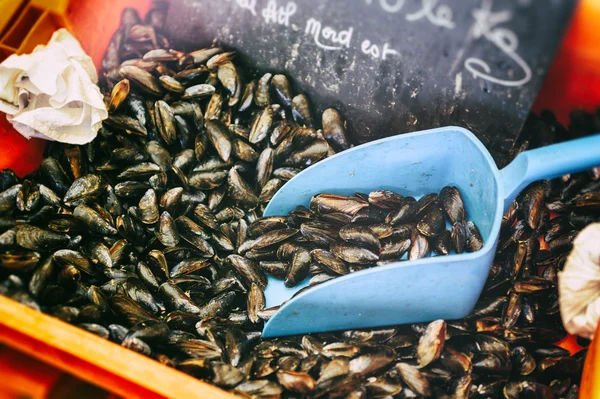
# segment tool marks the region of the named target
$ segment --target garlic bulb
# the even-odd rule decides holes
[[[600,318],[600,223],[595,223],[588,226],[579,233],[574,241],[572,250],[568,257],[563,270],[558,273],[559,303],[561,315],[565,328],[569,333],[592,339]]]

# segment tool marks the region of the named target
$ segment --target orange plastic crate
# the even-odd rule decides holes
[[[1,347],[0,352],[0,374],[5,382],[0,387],[0,398],[52,399],[57,398],[68,399],[72,398],[101,399],[108,399],[111,394],[93,385],[84,382],[47,364],[38,361],[22,353],[8,347]]]
[[[137,353],[54,318],[15,302],[10,299],[0,296],[0,341],[14,349],[82,379],[126,398],[184,398],[231,399],[235,397],[215,387]]]

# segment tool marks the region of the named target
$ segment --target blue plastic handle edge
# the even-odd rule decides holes
[[[456,133],[464,136],[474,144],[483,155],[488,164],[496,182],[498,193],[498,201],[501,201],[503,197],[502,188],[502,177],[493,158],[485,146],[470,130],[456,126],[448,126],[446,127],[436,128],[410,133],[402,134],[403,138],[428,134],[436,132],[452,131]],[[436,257],[432,257],[406,262],[401,262],[363,270],[358,272],[338,277],[320,284],[308,291],[301,293],[282,305],[278,313],[286,308],[291,306],[292,302],[301,301],[304,296],[310,295],[311,291],[325,289],[330,285],[336,284],[345,279],[359,278],[364,275],[372,273],[377,273],[383,269],[425,265],[429,263],[434,263],[439,261]],[[457,262],[470,262],[485,257],[487,253],[495,251],[499,233],[502,216],[505,212],[497,205],[489,238],[485,243],[483,248],[476,252],[459,254],[453,255],[453,260]],[[263,330],[263,337],[276,337],[282,335],[275,325],[276,318],[274,317],[265,323]],[[392,136],[377,140],[346,150],[335,155],[333,157],[341,156],[345,153],[351,151],[359,151],[361,147],[366,146],[379,145],[397,137]],[[274,199],[272,199],[267,206],[264,213],[265,216],[271,216],[272,208],[268,209]],[[317,163],[299,173],[304,173],[311,168],[323,167],[321,163]]]
[[[506,212],[516,197],[526,186],[535,181],[558,177],[568,173],[573,173],[585,170],[600,165],[600,134],[595,135],[548,146],[520,153],[512,162],[500,171],[504,195],[504,212]]]

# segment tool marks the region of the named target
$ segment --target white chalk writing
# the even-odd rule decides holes
[[[436,10],[437,0],[422,0],[422,9],[414,13],[406,15],[406,20],[410,21],[414,21],[426,18],[434,25],[451,29],[455,28],[455,23],[452,21],[453,13],[451,9],[446,5],[439,5]]]
[[[403,8],[405,0],[379,0],[380,5],[383,10],[389,13],[397,13]],[[370,5],[372,4],[372,0],[366,0],[366,5]]]
[[[467,57],[464,62],[464,68],[476,79],[482,79],[497,84],[510,87],[522,86],[532,79],[532,71],[526,61],[518,54],[519,40],[515,32],[499,25],[511,22],[513,15],[507,11],[493,11],[493,0],[482,0],[481,6],[474,8],[471,12],[474,21],[469,31],[470,38],[476,40],[483,39],[492,44],[520,68],[523,76],[508,79],[494,76],[491,65],[479,57]],[[327,51],[337,51],[356,48],[356,50],[374,60],[386,60],[392,57],[400,57],[400,53],[392,48],[392,44],[388,42],[375,43],[367,36],[355,31],[354,26],[339,27],[335,27],[318,17],[310,17],[305,23],[304,36],[309,37],[316,46]],[[452,29],[456,27],[452,8],[445,4],[446,0],[421,0],[416,3],[419,8],[406,6],[406,0],[364,0],[367,6],[380,8],[386,14],[396,14],[407,7],[405,20],[409,22],[425,21],[433,25],[447,29]],[[266,24],[276,24],[298,30],[299,21],[291,21],[299,9],[295,1],[275,0],[227,0],[257,17],[261,17]],[[519,0],[521,4],[529,4],[530,0]],[[354,45],[354,35],[358,36],[358,44]],[[462,59],[463,55],[459,53],[458,59]]]
[[[297,10],[297,5],[293,2],[288,2],[286,6],[278,6],[276,0],[269,0],[268,4],[262,11],[262,15],[266,23],[276,23],[285,26],[289,26],[289,21],[291,16],[295,14]]]
[[[256,15],[256,11],[255,9],[257,0],[236,0],[236,2],[240,8],[249,10],[255,17]]]
[[[404,4],[404,0],[380,0],[380,5],[384,11],[388,12],[389,13],[396,13],[400,11],[403,8]]]
[[[372,58],[377,59],[381,58],[382,60],[386,60],[388,56],[393,55],[400,55],[397,51],[390,48],[388,43],[384,43],[381,51],[378,45],[372,44],[369,39],[365,39],[361,45],[361,49],[363,53],[371,56]]]
[[[315,44],[319,47],[326,50],[340,50],[345,46],[349,49],[354,29],[351,27],[345,30],[336,31],[334,28],[328,26],[322,27],[322,23],[314,18],[310,18],[306,24],[305,34],[313,37]],[[321,43],[321,38],[322,38],[330,42],[330,44],[325,44]]]
[[[473,15],[475,22],[471,31],[474,38],[478,39],[482,37],[486,39],[495,45],[521,68],[524,74],[523,78],[516,80],[510,80],[502,79],[492,76],[490,65],[480,58],[472,57],[467,58],[464,63],[466,69],[471,72],[474,78],[480,78],[501,85],[511,87],[522,86],[531,80],[532,76],[531,67],[516,53],[519,43],[517,35],[511,30],[505,28],[497,27],[497,25],[508,22],[512,19],[512,15],[509,11],[492,12],[492,8],[493,4],[492,0],[482,0],[482,4],[481,8],[473,10]]]

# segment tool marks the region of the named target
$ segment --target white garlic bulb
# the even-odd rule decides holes
[[[588,226],[579,233],[574,241],[572,250],[568,257],[563,270],[558,273],[559,302],[562,320],[566,330],[571,334],[575,334],[585,338],[593,339],[600,316],[600,223],[595,223]]]

